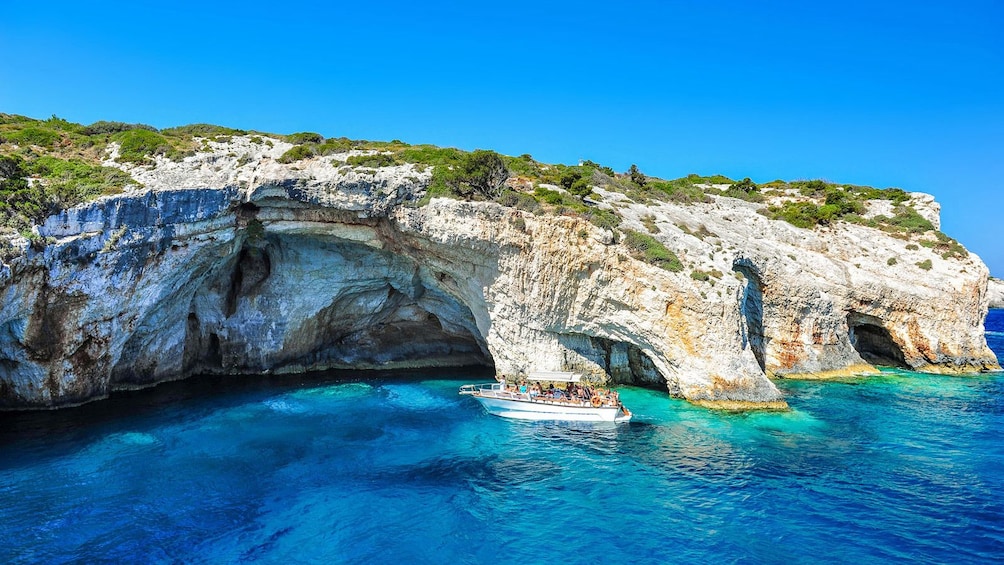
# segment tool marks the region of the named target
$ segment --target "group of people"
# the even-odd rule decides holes
[[[588,403],[595,403],[594,398],[599,398],[602,405],[611,405],[615,406],[619,404],[619,394],[615,391],[604,389],[595,389],[589,386],[573,382],[568,383],[564,389],[556,387],[551,383],[545,388],[538,382],[530,382],[522,381],[519,383],[508,387],[511,392],[528,395],[532,399],[541,399]]]

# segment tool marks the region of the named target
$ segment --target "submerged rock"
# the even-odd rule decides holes
[[[660,228],[656,237],[679,256],[688,268],[676,273],[635,259],[611,232],[574,217],[536,215],[491,203],[436,199],[421,208],[413,204],[423,195],[431,173],[408,165],[358,170],[335,167],[326,157],[283,166],[274,159],[290,146],[278,141],[268,149],[234,138],[244,152],[259,151],[250,159],[225,163],[229,150],[129,169],[145,189],[70,209],[48,219],[38,231],[56,242],[14,259],[0,278],[0,408],[56,407],[99,398],[113,390],[208,373],[239,374],[320,370],[485,365],[510,378],[535,370],[574,370],[594,381],[650,385],[702,405],[727,408],[784,408],[784,399],[768,376],[821,376],[872,371],[874,363],[937,372],[972,372],[999,368],[981,329],[988,303],[986,266],[975,256],[945,258],[873,228],[848,224],[808,231],[758,214],[759,205],[720,196],[695,204],[619,202],[616,193],[601,194],[605,207],[617,206],[626,227],[643,231],[649,222]],[[936,214],[937,204],[924,198],[925,214]]]

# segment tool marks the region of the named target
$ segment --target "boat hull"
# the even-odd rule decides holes
[[[535,401],[516,399],[497,398],[475,394],[474,397],[489,413],[503,417],[528,420],[551,420],[607,422],[625,422],[631,419],[631,414],[623,412],[619,406],[601,406],[600,407],[573,405],[561,402],[552,402],[540,400]]]

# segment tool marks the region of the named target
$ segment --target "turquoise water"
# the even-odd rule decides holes
[[[461,374],[384,375],[366,383],[334,374],[309,380],[215,378],[163,386],[65,412],[0,416],[0,563],[85,562],[546,563],[797,562],[898,562],[967,563],[1001,561],[1004,550],[1004,376],[943,377],[889,370],[876,377],[826,382],[779,382],[793,408],[790,412],[725,414],[699,409],[651,390],[624,388],[620,395],[636,416],[629,425],[592,425],[512,421],[486,415],[474,400],[456,395],[458,386],[473,376]],[[999,356],[1004,352],[1004,314],[993,310],[986,329]]]

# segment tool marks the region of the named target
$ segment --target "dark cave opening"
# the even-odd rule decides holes
[[[416,366],[493,366],[487,347],[471,330],[475,327],[473,316],[468,309],[452,304],[448,307],[438,303],[414,299],[389,285],[343,293],[313,317],[288,335],[282,352],[283,362],[299,365],[352,365],[374,367],[404,363]]]
[[[269,235],[254,246],[244,246],[229,265],[207,280],[192,299],[193,311],[186,334],[186,358],[196,361],[186,367],[195,371],[251,373],[261,371],[289,370],[297,372],[345,368],[368,370],[395,367],[495,366],[469,307],[432,273],[419,274],[419,268],[409,258],[348,241],[328,241],[307,236]],[[201,319],[199,308],[212,310],[211,300],[198,299],[217,293],[223,298],[222,318]],[[326,268],[301,270],[296,266],[306,263],[323,264]],[[273,334],[282,337],[278,343],[269,336]],[[299,295],[299,289],[312,289]]]
[[[893,339],[889,332],[882,326],[856,319],[852,315],[848,320],[849,336],[851,344],[862,358],[869,364],[910,369],[910,367],[906,362],[905,357],[900,347]]]
[[[761,369],[765,371],[765,350],[766,346],[763,327],[763,284],[761,279],[750,266],[742,264],[735,264],[733,270],[742,274],[747,282],[742,292],[739,307],[745,323],[745,332],[743,333],[744,347],[748,344],[754,355]]]
[[[267,250],[254,247],[244,247],[238,254],[235,265],[231,272],[228,292],[226,298],[225,311],[227,316],[233,315],[236,310],[238,297],[251,294],[270,276],[272,267],[270,258]]]
[[[679,387],[675,380],[660,373],[647,354],[638,346],[632,343],[579,334],[563,334],[558,337],[562,345],[575,354],[566,357],[563,364],[565,370],[581,372],[588,374],[593,372],[598,368],[603,370],[609,376],[611,384],[625,384],[675,394],[679,392]]]

